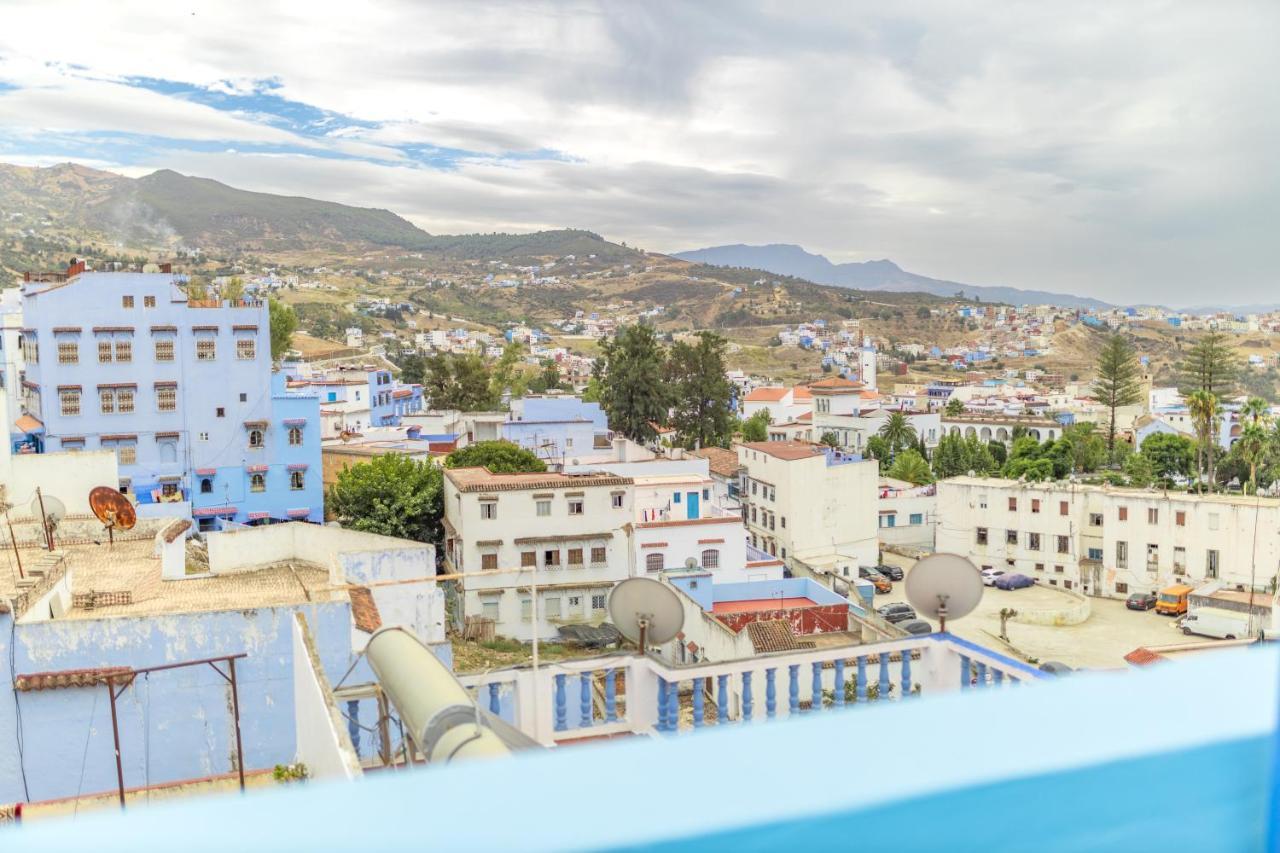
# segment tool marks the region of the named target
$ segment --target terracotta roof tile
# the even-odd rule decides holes
[[[353,619],[356,628],[363,632],[372,634],[381,627],[382,621],[376,604],[370,590],[366,587],[357,586],[349,589],[349,594]]]
[[[717,476],[729,478],[734,477],[741,467],[737,455],[734,451],[716,447],[709,447],[690,451],[690,455],[707,459],[709,463],[709,470]]]
[[[777,402],[783,399],[786,395],[788,389],[784,387],[763,387],[754,389],[744,398],[746,402]]]
[[[801,648],[790,623],[784,620],[751,621],[746,627],[755,652],[759,654],[764,653],[796,650]]]
[[[1145,647],[1140,647],[1124,656],[1124,660],[1128,663],[1135,666],[1146,666],[1164,660],[1163,656],[1156,653]]]

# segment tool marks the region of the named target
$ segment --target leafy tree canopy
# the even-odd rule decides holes
[[[328,494],[327,505],[343,526],[360,531],[427,542],[439,541],[443,511],[442,471],[437,465],[396,454],[387,454],[342,470]]]
[[[546,471],[546,464],[531,451],[506,440],[476,442],[454,451],[445,459],[446,468],[483,467],[494,473],[528,473]]]

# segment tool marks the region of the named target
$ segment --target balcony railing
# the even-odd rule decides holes
[[[778,719],[876,702],[895,701],[961,690],[1011,687],[1043,677],[1040,671],[948,634],[916,637],[868,645],[775,653],[737,661],[673,666],[649,656],[619,655],[560,662],[540,667],[536,673],[526,667],[460,677],[480,704],[543,744],[621,734],[678,734],[714,725]]]

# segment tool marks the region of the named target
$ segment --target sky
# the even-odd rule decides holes
[[[912,272],[969,283],[1058,290],[1128,303],[1275,302],[1280,223],[1280,5],[1273,0],[1002,2],[584,2],[389,0],[63,3],[58,0],[5,0],[0,10],[0,161],[33,165],[72,161],[134,175],[166,167],[240,187],[394,210],[434,234],[582,227],[641,248],[667,252],[727,243],[795,243],[839,261],[889,258]]]

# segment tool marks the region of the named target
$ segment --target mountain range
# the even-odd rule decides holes
[[[1108,303],[1091,297],[999,286],[980,286],[933,278],[906,271],[890,260],[880,260],[835,264],[822,255],[809,252],[794,244],[747,245],[735,244],[678,252],[672,256],[685,260],[719,266],[762,269],[780,275],[791,275],[817,283],[871,291],[922,292],[949,298],[959,293],[985,301],[1015,304],[1052,304],[1066,307],[1092,309],[1113,307]]]

